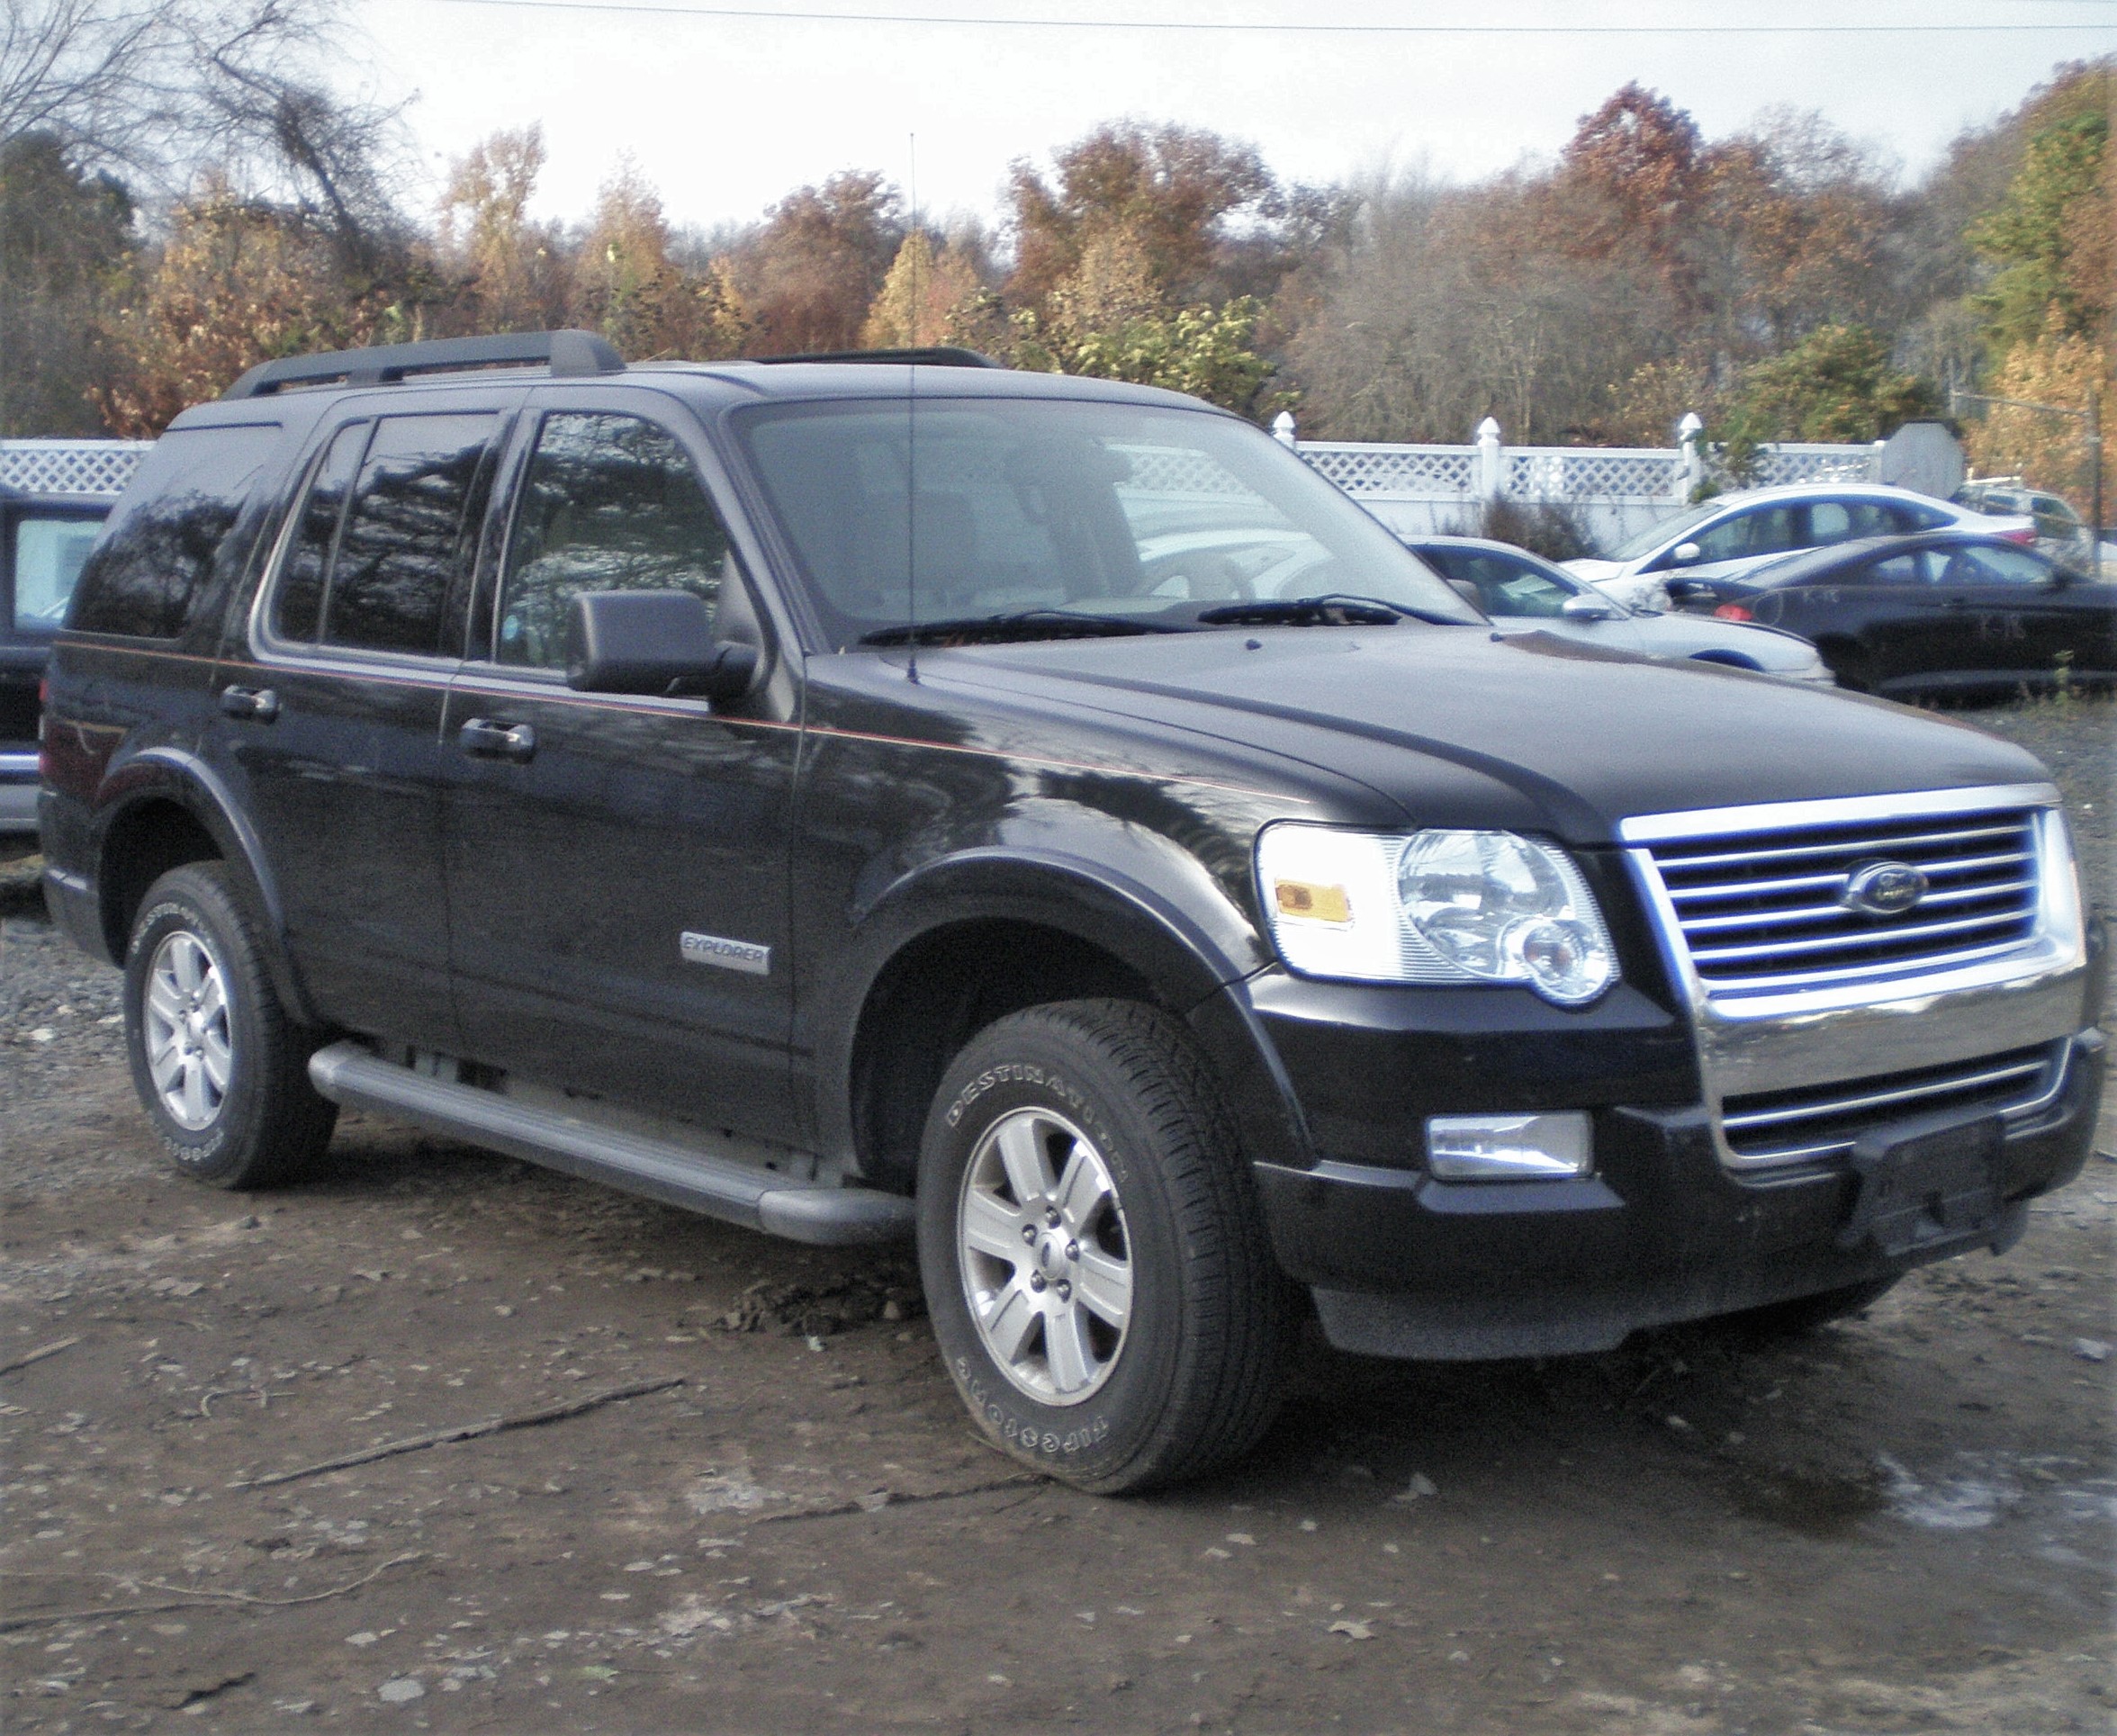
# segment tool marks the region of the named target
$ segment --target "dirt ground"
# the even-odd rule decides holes
[[[1968,1257],[1915,1275],[1861,1319],[1774,1349],[1696,1330],[1655,1336],[1605,1356],[1413,1369],[1306,1351],[1295,1401],[1254,1460],[1211,1483],[1144,1500],[1098,1500],[1030,1477],[980,1445],[940,1368],[901,1258],[808,1252],[355,1116],[341,1122],[329,1177],[275,1194],[219,1194],[167,1174],[132,1098],[119,1048],[115,979],[56,941],[21,867],[0,872],[0,1714],[9,1731],[1249,1731],[1710,1732],[2111,1730],[2117,1710],[2109,1620],[2117,1464],[2110,1430],[2117,1131],[2006,1257]],[[2111,826],[2117,707],[2075,703],[1977,715],[2043,752],[2066,784],[2099,895],[2116,904]],[[282,1476],[365,1448],[572,1405],[572,1412],[306,1476]]]

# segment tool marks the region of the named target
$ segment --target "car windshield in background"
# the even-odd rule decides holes
[[[1727,504],[1725,499],[1716,499],[1662,519],[1616,545],[1608,557],[1620,562],[1643,557],[1676,535],[1700,524],[1725,509]]]
[[[15,525],[14,626],[20,632],[56,634],[63,624],[67,607],[86,556],[101,528],[101,522],[75,517],[24,517]]]
[[[1166,626],[1194,625],[1225,605],[1368,598],[1421,617],[1477,625],[1457,597],[1374,519],[1262,432],[1224,416],[1123,403],[922,398],[756,408],[737,418],[738,434],[796,553],[819,616],[834,645],[903,638],[915,606],[922,638],[929,623],[992,622],[984,638],[1010,636],[994,616],[1021,623],[1020,637],[1049,636],[1055,614]],[[1287,615],[1288,625],[1322,618],[1311,611]]]

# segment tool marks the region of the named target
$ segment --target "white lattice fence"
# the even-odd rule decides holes
[[[1593,499],[1668,502],[1680,501],[1689,489],[1689,472],[1682,452],[1659,449],[1587,448],[1520,448],[1507,453],[1504,492],[1519,499],[1577,502]]]
[[[1434,445],[1302,442],[1298,448],[1301,456],[1317,471],[1351,495],[1407,498],[1465,497],[1477,491],[1475,448]]]
[[[1757,485],[1851,482],[1875,481],[1877,456],[1874,447],[1785,443],[1762,449],[1758,461]]]
[[[0,485],[32,495],[115,496],[124,489],[151,443],[112,440],[58,440],[18,439],[0,441]]]

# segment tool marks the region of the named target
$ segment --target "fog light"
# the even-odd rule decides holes
[[[1428,1170],[1437,1177],[1449,1180],[1524,1179],[1584,1175],[1590,1171],[1592,1157],[1590,1117],[1583,1111],[1504,1115],[1432,1117],[1426,1122]]]

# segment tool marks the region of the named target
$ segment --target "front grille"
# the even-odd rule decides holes
[[[2037,809],[2016,807],[1964,814],[1809,824],[1653,842],[1650,850],[1697,976],[1709,994],[1728,995],[1871,981],[1953,967],[2007,953],[2032,938],[2038,912]],[[1924,875],[1928,889],[1911,909],[1892,914],[1874,915],[1841,903],[1853,875],[1870,863],[1905,863]]]
[[[1759,1164],[1821,1159],[1851,1148],[1868,1129],[1904,1117],[1952,1110],[2025,1115],[2052,1102],[2063,1087],[2068,1045],[2060,1042],[1974,1060],[1809,1088],[1728,1098],[1722,1105],[1722,1128],[1727,1148],[1739,1162]]]

